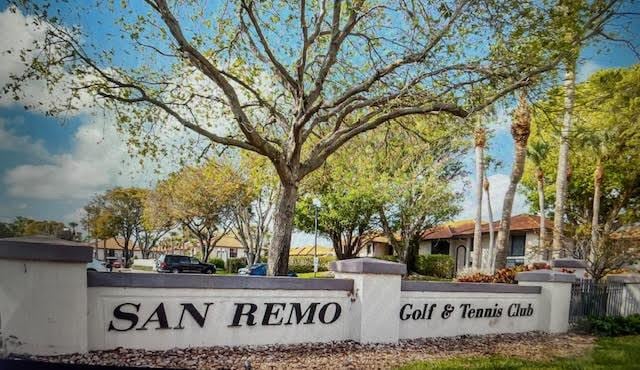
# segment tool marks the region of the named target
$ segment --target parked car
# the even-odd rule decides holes
[[[87,263],[87,271],[107,272],[110,270],[106,267],[106,263],[102,261],[98,260],[94,258],[91,262]]]
[[[265,263],[258,263],[251,266],[239,269],[238,272],[241,275],[262,276],[266,276],[267,274],[267,264]],[[289,271],[287,275],[287,276],[292,277],[297,277],[297,273]]]
[[[120,268],[122,267],[122,263],[119,258],[120,257],[108,257],[107,256],[105,265],[108,270],[111,271],[112,271],[113,268]]]
[[[215,265],[201,262],[197,258],[179,255],[161,255],[156,262],[156,270],[159,272],[184,273],[198,273],[213,274],[217,271]]]

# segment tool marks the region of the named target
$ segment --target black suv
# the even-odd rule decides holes
[[[215,265],[200,262],[197,258],[179,255],[161,255],[156,262],[156,268],[158,272],[185,273],[198,273],[213,274],[217,271]]]

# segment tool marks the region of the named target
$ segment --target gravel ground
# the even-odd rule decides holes
[[[394,345],[362,345],[351,341],[320,344],[280,345],[244,347],[212,347],[156,351],[134,350],[121,348],[109,351],[96,351],[85,354],[31,358],[38,360],[68,363],[148,367],[159,367],[201,369],[324,369],[332,368],[349,369],[387,369],[418,360],[496,354],[535,360],[553,357],[567,357],[578,356],[588,351],[594,345],[595,337],[574,334],[550,335],[539,333],[526,333],[479,336],[463,336],[451,338],[441,338],[410,340],[403,340]]]

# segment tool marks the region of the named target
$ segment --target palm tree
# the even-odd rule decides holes
[[[487,177],[485,172],[483,185],[486,196],[488,214],[489,232],[489,247],[488,256],[489,260],[487,264],[487,268],[489,273],[494,273],[495,269],[495,248],[493,215],[490,197],[490,184]]]
[[[484,150],[486,143],[486,130],[479,123],[474,133],[475,143],[475,158],[476,180],[475,209],[475,219],[473,245],[474,255],[472,262],[472,266],[477,269],[482,268],[481,259],[481,226],[482,204],[483,183],[484,175]]]
[[[74,222],[69,222],[68,224],[70,228],[71,226],[72,232],[72,238],[75,239],[76,237],[76,228],[78,225],[78,223]]]
[[[576,72],[576,58],[574,58],[566,63],[566,68],[564,82],[565,100],[564,98],[563,119],[561,134],[556,182],[553,237],[553,257],[560,257],[563,249],[562,241],[563,237],[563,219],[565,211],[566,196],[568,183],[569,153],[569,143],[575,99]]]
[[[544,192],[545,180],[545,176],[542,165],[549,151],[549,146],[547,143],[540,141],[536,141],[530,145],[526,155],[534,163],[537,185],[540,224],[539,225],[539,240],[538,247],[540,252],[545,251],[545,246],[546,230],[544,210],[545,210],[545,197]]]
[[[506,256],[507,246],[509,239],[511,215],[516,191],[523,174],[527,151],[527,144],[530,131],[531,116],[524,89],[520,94],[518,107],[516,108],[512,122],[511,131],[514,142],[515,150],[514,161],[510,178],[510,183],[503,202],[502,216],[497,241],[497,258],[501,267]]]

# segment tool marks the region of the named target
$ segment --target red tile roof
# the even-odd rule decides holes
[[[464,220],[446,224],[429,229],[424,232],[422,236],[422,240],[445,239],[457,236],[468,236],[473,234],[474,230],[474,220]],[[512,231],[535,230],[540,228],[540,217],[536,215],[521,214],[512,217],[510,230]],[[481,233],[489,233],[489,224],[484,222],[481,226]],[[545,219],[545,228],[552,229],[553,224],[552,220]],[[497,231],[499,227],[500,221],[496,221],[493,228]]]

